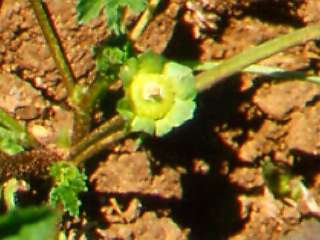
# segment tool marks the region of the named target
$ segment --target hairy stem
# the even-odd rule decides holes
[[[55,62],[63,78],[64,84],[67,89],[69,98],[72,96],[75,82],[71,69],[67,61],[63,51],[53,27],[41,0],[29,0],[34,11],[36,17],[43,33],[48,45]]]
[[[79,103],[79,105],[83,111],[89,114],[91,114],[93,110],[95,105],[99,100],[106,92],[110,84],[105,78],[101,77],[101,73],[100,75],[99,72],[96,75],[95,80],[89,88],[87,94],[83,95],[81,100]]]
[[[121,130],[119,130],[107,136],[99,141],[96,142],[90,145],[83,151],[70,160],[77,165],[79,165],[89,158],[92,157],[113,144],[121,140],[127,136],[127,131]]]
[[[268,76],[275,78],[292,79],[296,79],[310,82],[318,84],[320,84],[320,77],[318,76],[312,75],[308,75],[305,73],[301,71],[289,71],[282,68],[253,64],[240,71],[243,72],[257,74]],[[208,62],[197,64],[198,63],[193,64],[193,69],[196,71],[205,71],[210,70],[216,67],[223,62],[219,61],[210,61]]]
[[[72,141],[76,143],[80,139],[87,133],[90,128],[91,120],[90,113],[84,111],[78,106],[78,102],[76,102],[74,94],[75,92],[75,80],[69,64],[58,39],[50,20],[41,0],[29,0],[33,9],[39,24],[41,28],[52,55],[61,75],[62,75],[63,81],[68,93],[68,99],[70,104],[74,107],[75,113],[75,120],[74,133]]]
[[[84,137],[81,141],[71,148],[70,154],[69,157],[70,159],[75,158],[89,147],[96,142],[104,138],[113,132],[118,130],[124,127],[124,120],[118,115],[116,115],[116,116],[107,121],[97,128],[91,132],[88,136]]]
[[[320,25],[313,25],[299,29],[287,34],[268,41],[262,44],[255,47],[249,48],[238,54],[228,59],[224,60],[216,67],[210,70],[205,71],[201,73],[196,76],[196,87],[199,92],[203,91],[207,89],[231,75],[240,71],[248,66],[272,55],[288,48],[305,42],[311,40],[315,39],[320,38]]]

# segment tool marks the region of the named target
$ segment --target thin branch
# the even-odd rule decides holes
[[[118,142],[127,136],[127,131],[122,130],[116,131],[118,132],[113,133],[91,145],[75,157],[69,160],[78,165],[82,164],[85,160],[86,160],[92,157],[116,142]]]
[[[107,136],[111,133],[124,127],[124,120],[118,115],[116,115],[116,116],[107,121],[100,126],[94,130],[88,135],[81,140],[81,141],[71,148],[69,156],[70,160],[78,155],[93,144],[101,139],[106,137]]]
[[[58,38],[56,34],[49,18],[41,0],[29,0],[42,31],[46,40],[52,55],[59,70],[61,75],[62,75],[65,86],[67,89],[69,98],[72,96],[75,82],[74,77],[71,70],[61,46],[60,45]]]
[[[257,64],[254,64],[240,71],[243,72],[250,73],[268,76],[275,78],[281,78],[286,79],[290,78],[295,79],[306,81],[318,84],[320,84],[320,77],[318,76],[312,75],[308,75],[305,73],[301,71],[292,71],[286,70],[282,68],[267,66]],[[205,71],[210,70],[216,67],[223,62],[221,61],[208,61],[210,62],[201,63],[193,66],[194,70],[199,71]]]

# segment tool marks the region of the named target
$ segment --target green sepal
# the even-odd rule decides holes
[[[133,58],[130,58],[126,63],[126,64],[121,67],[119,75],[120,78],[123,82],[123,86],[125,87],[129,86],[130,82],[132,81],[133,77],[137,72],[139,67],[139,63],[138,63],[137,59]]]
[[[154,120],[153,120],[149,118],[137,116],[132,120],[131,125],[131,129],[129,129],[133,132],[138,132],[142,131],[147,133],[151,135],[153,135],[153,134],[155,130],[155,124]]]
[[[173,127],[177,127],[184,123],[184,122],[193,118],[193,114],[196,107],[196,105],[194,101],[190,100],[182,101],[184,100],[177,99],[176,100],[173,106],[169,112],[163,119],[156,121],[156,130],[155,134],[160,137],[170,132]]]
[[[192,70],[188,67],[174,62],[170,62],[166,64],[163,71],[163,74],[167,76],[170,79],[174,79],[176,80],[170,82],[174,85],[175,92],[177,97],[181,99],[188,99],[192,98],[192,99],[196,96],[195,79]]]
[[[161,73],[165,63],[165,58],[164,58],[160,55],[154,53],[150,51],[149,51],[142,54],[138,57],[139,65],[139,72],[142,73]]]
[[[127,98],[121,98],[117,103],[117,110],[122,117],[126,120],[130,120],[133,119],[134,115],[131,110],[130,104]]]

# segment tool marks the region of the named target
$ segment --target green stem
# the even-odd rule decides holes
[[[104,94],[106,93],[107,89],[110,84],[106,79],[100,76],[99,71],[96,75],[95,80],[89,88],[87,93],[82,95],[79,104],[83,111],[89,114],[91,114],[93,110],[95,105],[103,95]]]
[[[89,146],[83,151],[73,158],[70,160],[77,165],[79,165],[89,158],[92,157],[108,147],[113,144],[121,140],[127,136],[127,131],[121,130],[118,131],[113,133],[104,138]]]
[[[52,28],[51,22],[44,8],[41,0],[29,0],[34,11],[36,17],[41,28],[50,50],[52,55],[59,70],[63,78],[64,83],[67,89],[69,98],[72,96],[75,82],[71,69],[67,61],[63,51],[53,27]]]
[[[135,26],[132,30],[130,34],[130,39],[133,41],[137,40],[144,30],[148,22],[149,22],[153,15],[157,7],[160,2],[160,0],[151,0],[147,8],[143,13]]]
[[[243,72],[264,75],[269,76],[275,78],[292,79],[296,79],[310,82],[318,84],[320,84],[320,77],[313,75],[310,76],[301,71],[289,71],[281,68],[254,64],[240,71]],[[216,67],[220,64],[221,64],[221,61],[211,61],[207,62],[198,64],[197,63],[191,64],[194,66],[192,66],[195,71],[205,71],[210,70]]]
[[[29,0],[34,11],[36,17],[41,28],[50,50],[56,64],[62,77],[63,81],[68,93],[68,98],[69,102],[75,109],[75,125],[74,129],[73,142],[76,142],[80,139],[87,133],[89,128],[90,128],[91,118],[87,112],[83,112],[77,104],[79,103],[74,100],[75,89],[75,80],[69,64],[68,65],[67,59],[63,51],[57,36],[52,25],[50,20],[41,0]]]
[[[216,67],[210,70],[205,71],[201,73],[196,76],[196,87],[199,92],[203,91],[209,88],[215,84],[221,81],[227,77],[236,73],[240,71],[244,68],[248,66],[272,55],[288,48],[305,42],[314,39],[320,38],[320,25],[311,25],[313,26],[308,26],[268,41],[258,46],[247,49],[240,53],[230,58],[223,61]]]
[[[69,156],[70,159],[75,158],[84,151],[88,148],[93,144],[101,139],[105,138],[107,136],[111,133],[124,127],[124,120],[118,115],[116,115],[116,116],[107,121],[103,124],[91,132],[88,136],[84,137],[81,141],[71,148]]]

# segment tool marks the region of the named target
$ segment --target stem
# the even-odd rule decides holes
[[[110,83],[104,77],[103,78],[99,72],[96,75],[95,80],[89,88],[87,93],[82,95],[81,101],[79,103],[80,108],[81,106],[82,111],[91,114],[95,105],[107,90]]]
[[[243,72],[258,74],[264,75],[276,78],[283,78],[283,79],[287,78],[292,78],[306,81],[318,84],[320,84],[320,77],[314,75],[310,76],[309,76],[303,72],[299,71],[289,71],[281,68],[275,67],[266,66],[255,64],[254,64],[240,71]],[[221,64],[221,61],[209,61],[211,62],[206,62],[202,64],[193,64],[193,67],[195,71],[205,71],[210,70]]]
[[[105,149],[112,144],[117,142],[121,140],[125,137],[127,136],[127,132],[123,130],[120,130],[116,132],[111,134],[97,142],[88,146],[85,150],[80,153],[75,157],[71,159],[70,160],[77,165],[79,165],[89,158],[95,155],[101,151]]]
[[[41,28],[52,55],[62,77],[63,81],[68,93],[68,101],[75,109],[75,126],[73,138],[73,142],[77,142],[84,134],[86,134],[90,126],[91,119],[89,113],[83,112],[79,108],[74,100],[75,80],[71,70],[70,66],[67,61],[67,59],[63,51],[57,36],[52,25],[45,8],[44,7],[41,0],[29,0],[39,24]]]
[[[148,22],[149,22],[153,15],[157,7],[160,2],[160,0],[150,0],[150,3],[149,3],[147,8],[143,13],[139,19],[137,23],[129,35],[130,35],[130,39],[133,41],[137,40],[144,30]]]
[[[41,0],[29,0],[34,11],[36,17],[41,28],[50,50],[56,64],[63,78],[64,84],[67,89],[69,98],[72,96],[75,81],[70,67],[67,61],[63,51],[53,27],[45,9],[44,8]]]
[[[320,25],[311,25],[313,26],[308,26],[268,41],[260,45],[247,49],[240,53],[228,59],[224,60],[221,64],[214,68],[210,70],[201,73],[197,75],[196,80],[196,87],[199,92],[203,91],[209,88],[213,85],[221,81],[227,77],[235,73],[248,66],[272,55],[292,46],[306,42],[313,39],[320,38]]]
[[[107,136],[112,132],[121,128],[123,128],[124,122],[124,120],[118,115],[117,115],[94,130],[87,136],[81,140],[81,141],[71,148],[69,158],[77,158],[76,156],[80,154],[91,145],[103,138]]]

